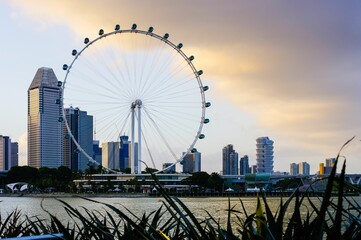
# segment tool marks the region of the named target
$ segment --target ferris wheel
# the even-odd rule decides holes
[[[186,55],[182,50],[183,43],[175,44],[169,40],[169,34],[159,35],[153,33],[153,26],[146,30],[138,30],[137,25],[133,24],[130,29],[121,29],[119,25],[114,26],[116,30],[106,33],[100,28],[98,37],[92,40],[84,39],[84,46],[78,51],[73,49],[72,54],[74,58],[69,65],[64,64],[62,69],[66,71],[65,79],[61,85],[62,95],[60,100],[63,107],[62,116],[67,131],[78,151],[84,155],[90,162],[97,163],[92,154],[86,150],[79,136],[79,131],[93,131],[95,140],[99,140],[101,144],[112,143],[118,143],[128,145],[128,164],[133,174],[140,174],[144,165],[163,171],[181,163],[186,154],[197,152],[195,145],[198,139],[202,139],[206,136],[202,132],[203,125],[210,121],[205,116],[205,111],[211,104],[205,100],[205,92],[209,87],[203,85],[200,76],[204,71],[196,69],[192,62],[195,57]],[[89,124],[79,122],[77,128],[73,127],[72,119],[67,116],[69,109],[74,107],[93,117],[94,121]],[[118,149],[115,154],[119,154]]]

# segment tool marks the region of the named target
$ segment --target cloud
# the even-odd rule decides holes
[[[215,91],[232,102],[242,110],[256,117],[258,127],[266,129],[282,142],[290,141],[303,148],[321,152],[327,152],[340,146],[349,136],[360,135],[361,112],[358,107],[361,103],[361,71],[359,67],[361,63],[361,3],[355,2],[322,1],[315,3],[281,1],[264,3],[252,1],[192,1],[188,0],[179,2],[149,1],[49,1],[16,1],[12,1],[15,19],[30,17],[38,22],[41,29],[51,28],[57,25],[64,25],[71,29],[79,40],[86,36],[94,38],[101,27],[108,31],[117,23],[128,29],[134,21],[143,29],[153,26],[158,33],[169,32],[172,41],[184,43],[184,50],[187,54],[196,56],[195,65],[205,71],[204,79],[212,83]]]

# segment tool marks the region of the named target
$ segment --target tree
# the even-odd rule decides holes
[[[208,180],[210,176],[207,172],[196,172],[192,174],[193,175],[181,181],[184,183],[191,185],[197,185],[200,187],[208,188],[209,187],[209,183]]]
[[[209,186],[217,191],[221,192],[223,189],[224,180],[222,179],[218,173],[212,172],[208,180]]]

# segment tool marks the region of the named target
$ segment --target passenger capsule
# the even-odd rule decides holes
[[[197,73],[199,76],[203,74],[203,71],[201,70],[200,69]]]
[[[84,41],[85,44],[88,44],[89,42],[89,38],[85,38]]]
[[[120,25],[118,23],[115,27],[116,32],[117,31],[120,30]]]
[[[194,60],[194,56],[190,56],[188,59],[190,60],[188,61],[193,61]]]
[[[77,50],[73,49],[75,50],[72,50],[72,54],[74,57],[77,53]]]
[[[191,153],[196,153],[197,151],[196,147],[195,149],[194,147],[191,151]]]
[[[180,42],[177,47],[179,49],[181,49],[183,46],[182,42],[181,44]]]
[[[56,104],[60,104],[60,99],[56,99],[56,103],[55,101]]]
[[[210,102],[206,102],[205,104],[205,108],[206,106],[207,108],[211,106],[211,103]]]
[[[60,81],[58,81],[57,84],[58,87],[61,87],[62,86],[62,82]]]
[[[148,32],[151,32],[149,33],[153,32],[154,28],[153,27],[149,27]]]
[[[103,35],[104,34],[104,30],[102,29],[99,30],[99,35]]]
[[[184,160],[180,161],[180,164],[183,165],[184,164]]]
[[[199,137],[199,139],[204,139],[205,137],[205,135],[204,134],[200,134]]]
[[[69,137],[71,136],[67,133],[68,134],[65,134],[64,138],[67,139],[71,138]]]
[[[210,120],[208,119],[203,119],[205,120],[202,122],[206,124],[210,122]]]
[[[163,38],[166,39],[170,38],[169,37],[169,34],[167,33],[165,34],[164,34]]]
[[[67,70],[68,69],[68,65],[66,64],[63,65],[63,70]]]
[[[61,118],[60,116],[58,119],[58,122],[62,122],[63,120],[62,116]]]
[[[137,27],[136,23],[135,25],[134,23],[131,28],[133,30],[135,30]]]
[[[206,91],[210,88],[208,86],[203,86],[203,91]]]

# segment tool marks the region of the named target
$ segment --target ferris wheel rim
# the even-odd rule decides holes
[[[164,171],[174,166],[182,161],[186,154],[190,153],[192,149],[194,149],[195,144],[202,134],[202,130],[206,119],[205,116],[205,112],[207,107],[207,103],[205,97],[205,89],[200,77],[203,71],[197,71],[192,61],[193,56],[189,57],[185,54],[181,48],[183,46],[181,43],[177,45],[164,36],[163,37],[157,34],[152,31],[148,31],[136,29],[130,28],[132,29],[120,29],[112,31],[107,33],[99,34],[99,36],[90,41],[84,45],[79,52],[73,49],[73,54],[74,58],[66,69],[62,68],[67,71],[61,86],[61,93],[60,100],[62,108],[62,115],[65,126],[69,135],[80,152],[85,155],[88,160],[93,163],[100,165],[86,152],[85,152],[73,135],[66,117],[66,114],[64,106],[64,93],[66,88],[66,84],[72,69],[74,65],[83,52],[97,42],[107,37],[112,36],[118,34],[136,34],[140,35],[147,36],[157,39],[165,43],[169,46],[181,56],[186,62],[192,71],[194,76],[197,81],[199,89],[199,93],[201,96],[201,115],[198,129],[193,140],[189,146],[187,147],[187,151],[183,153],[181,157],[167,167],[154,173],[159,173]],[[121,173],[110,169],[106,170],[117,173]],[[74,54],[74,50],[76,53]]]

